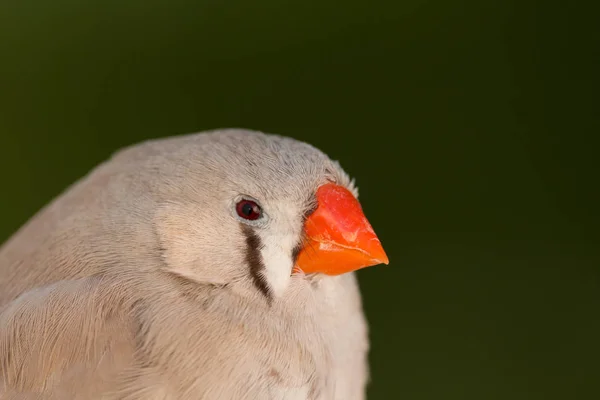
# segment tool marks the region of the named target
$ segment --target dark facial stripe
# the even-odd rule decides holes
[[[265,268],[260,251],[263,246],[259,237],[252,228],[244,224],[240,224],[241,228],[246,240],[246,259],[253,282],[256,287],[266,298],[269,305],[272,301],[272,294],[266,280],[262,274],[262,272]]]

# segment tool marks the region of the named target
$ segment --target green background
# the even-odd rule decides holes
[[[352,0],[338,1],[96,0],[1,1],[0,6],[0,241],[5,239],[47,201],[119,147],[145,139],[221,127],[245,127],[284,134],[308,141],[339,160],[360,185],[362,202],[391,259],[391,265],[361,270],[360,277],[372,335],[372,381],[368,399],[600,399],[600,286],[598,166],[600,39],[596,12],[573,2],[407,0],[361,2]]]

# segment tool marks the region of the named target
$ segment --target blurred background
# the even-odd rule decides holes
[[[573,2],[405,0],[388,1],[164,0],[22,0],[0,2],[0,241],[4,241],[38,209],[118,148],[147,139],[222,127],[244,127],[288,135],[312,143],[339,161],[360,185],[362,203],[390,256],[391,264],[359,272],[372,337],[370,399],[487,399],[600,399],[600,286],[598,165],[600,33],[596,13]]]

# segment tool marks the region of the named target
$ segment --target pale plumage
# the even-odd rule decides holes
[[[303,222],[315,205],[315,190],[330,180],[356,193],[354,186],[338,164],[313,147],[292,139],[243,130],[223,130],[147,142],[124,150],[82,179],[40,212],[0,248],[0,398],[37,393],[44,399],[291,399],[363,400],[368,376],[367,360],[368,339],[357,283],[352,272],[336,276],[291,273],[303,239]],[[233,211],[240,196],[258,200],[265,216],[257,221],[242,221]]]

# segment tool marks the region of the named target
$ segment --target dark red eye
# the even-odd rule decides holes
[[[253,201],[244,199],[238,202],[236,206],[236,210],[238,215],[242,218],[249,220],[256,220],[261,217],[262,213],[260,206]]]

